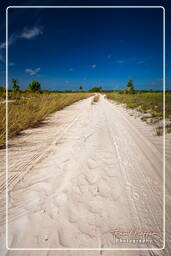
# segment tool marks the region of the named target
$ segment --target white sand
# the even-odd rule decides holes
[[[10,140],[9,155],[9,177],[10,181],[9,206],[9,218],[8,235],[10,248],[111,248],[162,247],[163,223],[163,207],[162,188],[163,176],[162,137],[153,136],[151,127],[139,120],[128,114],[126,110],[119,105],[113,104],[100,95],[100,101],[96,104],[91,104],[91,98],[76,103],[54,114],[46,120],[44,126],[24,131],[23,135]],[[76,252],[56,251],[15,251],[7,252],[3,247],[0,255],[25,256],[30,255],[101,255],[170,255],[169,238],[166,250],[153,252],[127,251],[117,251],[113,252],[105,251]],[[115,243],[111,232],[115,229],[127,232],[132,230],[146,232],[153,231],[155,234],[152,244]],[[166,200],[171,201],[168,182]],[[2,201],[2,228],[4,221],[4,210]],[[167,171],[171,166],[167,154]],[[170,142],[169,137],[167,146],[170,150]],[[2,232],[2,244],[5,234]]]

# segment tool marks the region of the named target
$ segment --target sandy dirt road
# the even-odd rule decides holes
[[[110,102],[101,94],[99,103],[91,104],[92,98],[86,99],[52,115],[41,127],[24,131],[23,135],[10,141],[9,150],[9,181],[8,242],[10,248],[132,248],[163,248],[163,169],[162,138],[151,135],[150,128],[140,121],[131,116],[120,106]],[[164,254],[163,251],[118,251],[110,252],[103,249],[98,251],[89,251],[88,255],[169,255],[169,244]],[[8,251],[4,249],[2,255],[59,255],[87,255],[84,251],[75,252],[71,251],[31,251]],[[121,238],[136,239],[140,241],[125,243],[116,240],[114,234]],[[152,232],[146,242],[142,242],[142,232]],[[129,237],[121,232],[137,232]],[[2,226],[4,212],[2,211]],[[170,165],[168,158],[167,169]]]

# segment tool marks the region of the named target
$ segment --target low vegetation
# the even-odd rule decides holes
[[[163,134],[163,126],[159,126],[155,128],[156,134],[158,136],[164,135]],[[165,129],[166,133],[171,133],[171,124],[166,124]]]
[[[99,100],[100,99],[100,95],[98,94],[94,96],[92,100],[92,104],[97,103]]]
[[[125,104],[128,108],[135,109],[147,115],[142,115],[142,120],[146,121],[150,118],[153,123],[157,122],[156,123],[163,118],[163,93],[161,92],[140,92],[133,91],[135,92],[131,94],[127,94],[118,92],[106,93],[108,99],[110,99],[122,104]],[[171,93],[166,92],[165,103],[165,110],[166,118],[171,121]],[[163,128],[164,127],[160,126],[156,128],[156,134],[161,136],[163,132]],[[171,132],[171,125],[167,123],[166,128],[166,132]]]
[[[142,93],[138,92],[133,94],[121,94],[118,92],[115,92],[111,93],[107,93],[107,98],[108,98],[122,104],[126,104],[127,107],[130,108],[136,109],[144,113],[149,113],[154,117],[162,117],[163,115],[163,93],[161,92],[146,92]],[[170,119],[171,119],[171,95],[170,93],[166,93],[166,117]]]
[[[83,91],[83,86],[79,86],[79,91],[52,92],[46,91],[41,91],[41,86],[39,81],[32,81],[24,91],[20,91],[20,86],[18,80],[14,79],[12,81],[12,90],[8,90],[8,100],[9,104],[8,111],[8,136],[10,138],[18,134],[23,130],[27,128],[36,126],[50,114],[67,106],[75,102],[91,96],[94,92],[105,92],[107,98],[126,105],[128,108],[135,109],[145,114],[146,115],[142,115],[142,119],[146,121],[151,118],[157,122],[163,118],[163,92],[143,91],[139,91],[135,90],[132,80],[129,80],[125,89],[120,91],[103,91],[101,87],[93,87],[87,92]],[[0,113],[1,117],[0,122],[0,145],[5,144],[6,130],[6,107],[5,103],[6,95],[6,88],[0,85]],[[166,118],[171,121],[171,94],[168,90],[166,94]],[[156,134],[160,136],[163,132],[163,128],[161,125],[156,128]],[[98,94],[93,97],[92,104],[97,103],[100,97]],[[166,132],[171,132],[171,125],[167,123],[166,128]]]
[[[23,92],[9,92],[10,99],[8,105],[8,134],[9,138],[10,138],[18,134],[23,130],[27,128],[34,127],[36,126],[50,114],[67,106],[77,101],[81,100],[90,96],[92,94],[86,93],[59,93],[41,92],[43,93],[37,92],[33,93],[29,92],[21,93]],[[0,124],[0,145],[3,145],[5,143],[6,131],[6,105],[3,100],[0,106],[0,117],[1,115]]]
[[[89,92],[102,92],[102,87],[94,87],[90,89]]]

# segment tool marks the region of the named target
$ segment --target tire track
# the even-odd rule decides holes
[[[139,231],[154,231],[161,234],[161,215],[162,201],[160,196],[162,183],[160,171],[162,164],[161,155],[151,143],[134,125],[129,118],[101,96],[100,101],[92,105],[90,100],[79,106],[76,113],[79,113],[68,126],[67,117],[62,127],[62,134],[56,129],[52,137],[52,142],[42,154],[39,161],[37,156],[31,160],[31,167],[23,181],[15,185],[10,196],[9,213],[10,247],[61,248],[95,248],[99,249],[91,255],[113,255],[106,248],[123,248],[161,247],[161,241],[156,237],[152,244],[115,243],[111,231],[115,229],[127,232],[133,229]],[[117,256],[150,255],[150,253],[118,251]],[[43,255],[55,255],[55,252],[46,250]],[[23,251],[21,256],[28,256]],[[9,256],[18,255],[11,252]],[[71,250],[70,255],[76,255]],[[68,255],[68,251],[61,254]],[[158,164],[156,168],[154,162]]]

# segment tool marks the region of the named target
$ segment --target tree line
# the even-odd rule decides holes
[[[41,90],[41,85],[39,81],[35,80],[34,80],[27,86],[29,87],[24,90],[26,91],[37,92]],[[132,80],[129,80],[125,89],[120,91],[122,93],[133,93],[135,92],[133,82]],[[20,88],[18,80],[14,79],[12,79],[12,91],[15,92],[19,92],[20,90]],[[89,92],[100,92],[105,91],[101,88],[103,87],[94,87],[90,89]],[[5,92],[5,87],[1,86],[0,87],[0,92]],[[80,92],[83,92],[84,90],[83,86],[80,86],[79,89]],[[73,91],[68,91],[71,92]],[[113,91],[112,89],[111,91]]]
[[[33,92],[40,91],[41,89],[41,83],[40,85],[39,81],[34,80],[29,84],[28,88],[25,89],[28,90],[29,90]],[[15,93],[16,92],[20,91],[20,88],[18,80],[14,79],[12,81],[12,89]]]

